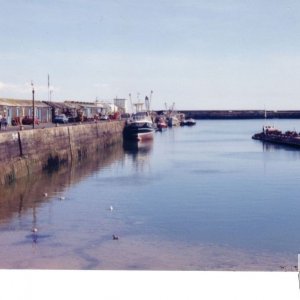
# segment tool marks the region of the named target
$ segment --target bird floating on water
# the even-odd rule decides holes
[[[44,193],[44,197],[47,197],[49,195],[46,193]]]
[[[65,197],[64,196],[60,196],[59,199],[61,200],[65,200]]]
[[[38,230],[35,226],[34,229],[33,227],[31,231],[34,233],[37,233],[38,231]]]
[[[113,206],[110,206],[109,210],[112,211],[113,210]]]
[[[119,237],[113,234],[113,240],[118,240],[119,238]]]

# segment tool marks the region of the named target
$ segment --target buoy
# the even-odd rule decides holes
[[[118,240],[120,238],[118,236],[114,235],[113,236],[113,240]]]

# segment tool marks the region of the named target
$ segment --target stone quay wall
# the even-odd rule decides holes
[[[121,141],[124,122],[120,121],[114,121],[110,122],[104,122],[89,124],[81,124],[40,129],[36,129],[13,132],[4,132],[0,134],[0,184],[11,184],[17,179],[39,171],[56,169],[61,165],[82,160],[96,152],[102,151],[106,148]]]

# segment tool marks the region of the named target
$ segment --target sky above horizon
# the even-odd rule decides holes
[[[299,54],[300,42],[300,2],[295,0],[278,1],[274,0],[213,0],[209,1],[195,0],[152,1],[138,0],[43,0],[0,0],[1,5],[0,14],[1,41],[0,52],[0,98],[31,98],[31,81],[33,81],[37,99],[47,100],[47,78],[49,73],[53,100],[79,100],[88,101],[113,99],[114,97],[127,98],[130,93],[134,103],[139,96],[141,100],[153,90],[152,109],[161,109],[174,103],[177,109],[300,109],[299,101],[300,89],[300,58]]]

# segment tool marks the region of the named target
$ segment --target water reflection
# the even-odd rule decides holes
[[[123,145],[125,152],[133,155],[133,157],[144,155],[148,155],[152,150],[153,145],[153,141],[152,140],[146,141],[128,141],[124,140]]]
[[[144,171],[152,151],[153,146],[153,142],[152,140],[146,141],[138,141],[140,142],[134,141],[128,141],[124,140],[123,145],[124,152],[130,157],[132,158],[132,160],[133,166],[136,171],[140,172]]]
[[[62,195],[68,187],[81,181],[86,177],[111,164],[117,160],[124,158],[124,152],[121,144],[117,144],[98,153],[79,163],[61,167],[55,172],[43,172],[18,180],[13,184],[9,186],[0,186],[0,192],[1,196],[0,201],[0,223],[4,223],[15,216],[16,216],[20,219],[24,213],[31,209],[33,214],[32,219],[32,225],[34,229],[37,225],[36,214],[36,208],[42,204],[54,198],[63,199],[63,197],[57,195]]]
[[[262,144],[262,148],[264,152],[271,152],[280,150],[284,150],[293,154],[293,156],[298,157],[300,158],[300,148],[287,145],[278,144],[261,141],[260,141]]]

